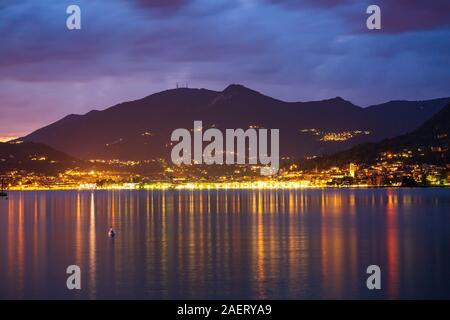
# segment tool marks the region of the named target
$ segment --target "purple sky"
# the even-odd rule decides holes
[[[102,109],[122,101],[133,100],[164,89],[175,87],[176,82],[188,81],[190,86],[221,90],[231,83],[240,83],[274,97],[290,101],[315,100],[341,96],[361,106],[366,106],[395,99],[417,100],[450,96],[450,0],[378,0],[369,2],[382,8],[382,31],[370,31],[365,28],[367,1],[329,0],[88,0],[81,1],[71,0],[0,0],[0,138],[23,135],[71,113],[84,113],[92,109]],[[71,4],[78,4],[82,11],[82,31],[66,30],[66,7]]]

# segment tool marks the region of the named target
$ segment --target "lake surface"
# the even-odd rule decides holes
[[[450,298],[450,189],[305,189],[301,190],[121,191],[42,191],[10,192],[9,200],[0,200],[0,299],[104,299],[108,298],[149,299],[356,299]],[[366,288],[366,268],[373,264],[380,265],[382,290],[372,292]],[[66,268],[70,265],[80,265],[82,289],[71,291],[66,288]],[[110,225],[118,232],[113,240],[107,235]]]

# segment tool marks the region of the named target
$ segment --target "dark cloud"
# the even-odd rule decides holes
[[[368,6],[373,4],[377,5],[381,8],[382,18],[382,28],[384,33],[396,33],[425,30],[431,30],[443,27],[450,26],[450,0],[434,0],[430,1],[420,0],[362,0],[358,1],[342,0],[266,0],[270,3],[285,6],[299,10],[318,9],[330,10],[335,12],[336,16],[343,20],[350,29],[356,31],[367,31],[365,24],[367,16],[365,12]]]
[[[383,31],[394,33],[424,30],[430,30],[446,26],[450,26],[450,0],[435,0],[431,1],[415,0],[386,0],[384,1],[380,1],[380,7],[382,11],[382,15]]]
[[[352,0],[267,0],[267,2],[274,4],[290,6],[291,7],[305,8],[312,7],[323,7],[330,8],[345,5],[352,2],[350,1]]]
[[[2,0],[0,3],[0,10],[2,10],[12,5],[17,4],[17,1],[13,0]]]
[[[188,5],[188,4],[193,1],[189,0],[132,0],[135,6],[139,9],[158,11],[166,13],[169,12],[175,12],[184,7]]]
[[[0,12],[0,110],[4,113],[0,120],[0,135],[16,116],[15,109],[25,111],[34,125],[22,124],[21,131],[35,128],[69,113],[80,113],[148,95],[153,92],[172,87],[178,82],[189,81],[189,85],[220,90],[230,83],[242,83],[275,97],[287,100],[314,100],[338,96],[342,96],[358,104],[367,105],[395,98],[422,99],[449,95],[450,71],[443,67],[450,62],[450,29],[446,28],[450,1],[435,0],[428,3],[413,0],[377,1],[382,9],[383,32],[367,32],[364,28],[368,1],[307,0],[303,1],[284,0],[173,0],[144,1],[140,0],[76,0],[82,10],[82,30],[71,32],[65,26],[65,1],[41,0],[25,0],[12,3],[0,0],[4,8]]]
[[[135,1],[137,5],[144,7],[180,7],[188,3],[190,1],[188,0],[132,0]]]

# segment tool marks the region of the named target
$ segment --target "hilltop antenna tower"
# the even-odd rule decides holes
[[[184,88],[188,88],[188,83],[187,81],[185,82],[177,82],[176,85],[176,89]]]

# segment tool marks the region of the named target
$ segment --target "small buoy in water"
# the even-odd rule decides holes
[[[109,237],[114,237],[116,233],[115,232],[113,228],[111,227],[108,233]]]

